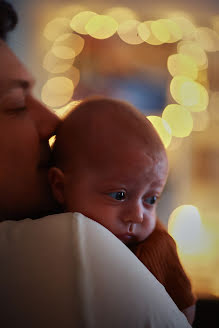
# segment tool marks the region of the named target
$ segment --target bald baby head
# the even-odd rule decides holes
[[[148,119],[130,104],[121,101],[103,98],[93,98],[81,102],[64,120],[57,133],[54,149],[54,157],[56,165],[64,170],[77,170],[77,166],[96,166],[97,168],[121,157],[124,152],[131,154],[132,150],[138,150],[142,152],[147,156],[149,155],[155,162],[162,160],[166,161],[166,153],[163,145],[157,133]]]

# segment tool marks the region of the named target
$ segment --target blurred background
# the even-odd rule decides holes
[[[176,241],[181,261],[192,282],[194,290],[198,298],[198,309],[194,327],[219,327],[219,321],[217,317],[219,294],[219,4],[218,0],[151,1],[135,0],[78,1],[34,0],[11,0],[19,15],[19,24],[17,30],[11,35],[10,45],[36,78],[37,82],[34,92],[39,99],[61,116],[78,101],[90,95],[103,95],[128,101],[148,116],[160,135],[166,147],[170,164],[169,178],[158,208],[159,217],[168,227],[170,233]]]

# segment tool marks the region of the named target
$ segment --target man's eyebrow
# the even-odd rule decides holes
[[[12,89],[18,87],[22,88],[22,89],[26,90],[32,87],[33,86],[35,81],[33,79],[29,80],[21,79],[17,79],[19,80],[13,80],[9,81],[9,84],[8,89]]]
[[[31,79],[27,78],[28,79],[10,79],[5,83],[0,83],[0,98],[4,97],[5,96],[9,93],[12,92],[10,91],[17,88],[21,88],[24,92],[30,89],[34,86],[35,82],[35,80],[30,78]]]

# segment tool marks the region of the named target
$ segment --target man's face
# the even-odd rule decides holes
[[[156,203],[164,187],[167,176],[167,161],[165,156],[158,160],[153,158],[148,154],[143,151],[134,149],[126,151],[121,150],[114,158],[108,155],[104,165],[98,167],[98,169],[92,168],[88,169],[82,166],[77,169],[75,174],[65,172],[64,205],[66,210],[74,212],[79,212],[103,225],[123,242],[129,244],[142,241],[149,236],[155,227],[156,215]]]
[[[47,175],[48,169],[48,162],[50,155],[50,150],[48,144],[49,137],[54,134],[54,130],[59,122],[58,118],[42,105],[32,96],[31,91],[33,84],[32,78],[12,52],[8,48],[4,42],[0,40],[0,219],[17,219],[24,218],[28,216],[34,216],[51,208],[52,204],[52,199],[48,185]]]

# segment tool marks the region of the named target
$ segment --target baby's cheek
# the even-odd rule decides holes
[[[156,224],[156,216],[154,215],[151,221],[151,225],[150,234],[154,231]]]
[[[145,225],[143,229],[141,230],[143,230],[142,237],[142,241],[150,236],[150,234],[154,231],[156,223],[156,218],[153,217],[152,219],[145,222]]]
[[[115,235],[117,235],[120,231],[119,227],[116,221],[115,223],[114,221],[107,218],[104,220],[100,220],[103,221],[99,223],[101,224],[112,233]]]

